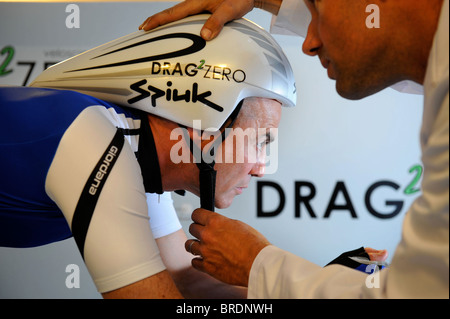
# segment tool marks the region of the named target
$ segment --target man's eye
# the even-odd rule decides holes
[[[266,137],[264,140],[257,144],[257,149],[260,150],[261,150],[266,146],[271,143],[271,142],[270,138]]]
[[[264,145],[264,143],[258,143],[256,146],[257,150],[260,151],[261,151]]]

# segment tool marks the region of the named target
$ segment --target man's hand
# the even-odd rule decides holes
[[[186,17],[192,15],[207,11],[213,14],[211,16],[206,22],[201,31],[201,36],[206,40],[210,40],[216,37],[222,29],[225,23],[242,17],[255,7],[255,0],[186,0],[172,7],[167,9],[148,18],[143,22],[139,28],[147,31],[157,27]]]
[[[193,267],[206,273],[228,284],[243,286],[247,287],[251,267],[255,258],[262,249],[270,244],[265,237],[253,228],[242,222],[227,218],[219,214],[202,209],[196,209],[192,215],[193,222],[189,230],[192,235],[200,240],[187,240],[185,246],[187,251],[199,257],[193,259],[192,262]]]
[[[385,250],[378,250],[368,247],[366,247],[365,250],[366,252],[369,256],[371,261],[386,261],[386,260],[388,256],[388,251],[384,249]]]

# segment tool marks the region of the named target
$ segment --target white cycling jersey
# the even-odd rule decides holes
[[[148,124],[141,120],[140,112],[121,108],[85,95],[68,91],[31,88],[0,88],[0,113],[3,123],[0,136],[1,163],[0,200],[0,246],[19,247],[31,247],[45,244],[69,237],[73,234],[95,284],[101,293],[116,289],[153,275],[165,269],[155,239],[173,233],[181,228],[169,193],[149,194],[148,190],[162,193],[160,172],[155,149],[150,154],[143,144],[153,140]]]

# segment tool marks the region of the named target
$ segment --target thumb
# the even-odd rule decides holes
[[[201,31],[201,35],[206,41],[211,40],[215,38],[220,32],[225,24],[235,19],[239,19],[252,10],[254,6],[254,1],[237,1],[237,3],[230,1],[224,1],[214,9],[209,11],[213,13],[205,23]]]
[[[203,39],[207,41],[214,39],[220,32],[223,28],[224,24],[229,21],[221,15],[217,13],[214,14],[210,16],[210,17],[205,23],[201,30],[200,34]]]

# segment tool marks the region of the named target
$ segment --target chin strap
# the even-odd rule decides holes
[[[215,163],[214,159],[210,164],[206,162],[199,147],[194,143],[189,134],[185,126],[181,128],[184,128],[183,133],[185,138],[189,143],[191,152],[199,169],[200,198],[200,204],[202,209],[203,208],[214,212],[215,204],[215,193],[216,175],[217,171],[214,169]],[[209,151],[211,158],[214,158],[214,150],[217,145],[223,140],[219,139],[216,139]],[[195,154],[200,154],[200,159],[196,158]],[[222,132],[222,136],[224,135]]]
[[[215,164],[214,157],[215,159],[215,150],[226,138],[230,130],[227,130],[232,127],[243,104],[243,99],[237,106],[229,118],[231,121],[221,133],[220,138],[216,138],[209,150],[205,152],[211,160],[211,162],[206,162],[202,152],[198,145],[195,144],[191,138],[185,126],[179,125],[184,129],[182,130],[185,138],[189,142],[191,154],[192,154],[199,169],[200,199],[201,208],[206,209],[213,212],[215,208],[215,198],[216,176],[217,172],[214,168]],[[199,154],[200,159],[196,158],[196,154]]]
[[[217,171],[214,168],[214,162],[211,166],[207,164],[201,168],[199,173],[200,189],[200,202],[201,208],[208,209],[206,210],[214,211],[215,207],[215,195],[216,175]],[[199,167],[202,165],[198,165]]]

